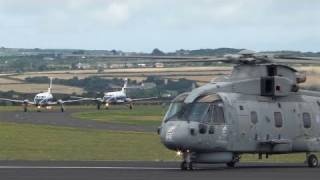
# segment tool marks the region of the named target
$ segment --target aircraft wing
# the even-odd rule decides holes
[[[15,103],[22,103],[35,104],[33,102],[22,100],[10,99],[4,98],[0,98],[0,101],[7,101]]]
[[[65,103],[72,103],[76,102],[89,101],[94,101],[97,99],[93,98],[80,98],[82,99],[68,100],[61,100],[60,102],[64,104]]]
[[[56,105],[60,104],[71,103],[85,101],[93,101],[97,99],[91,98],[80,98],[82,99],[68,100],[60,100],[53,102],[48,102],[48,105]]]
[[[157,99],[160,97],[147,97],[149,98],[144,98],[130,99],[133,101],[139,101],[148,100]]]

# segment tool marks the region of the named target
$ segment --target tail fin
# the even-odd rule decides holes
[[[50,76],[50,81],[48,91],[48,93],[51,93],[52,86],[52,82],[53,78],[51,77]]]
[[[128,80],[126,77],[124,80],[124,86],[122,87],[122,91],[125,95],[126,94],[127,84],[128,84]]]

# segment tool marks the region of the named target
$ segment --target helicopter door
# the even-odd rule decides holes
[[[209,128],[209,134],[210,136],[210,131],[214,130],[213,138],[210,139],[213,140],[214,140],[214,145],[215,143],[216,148],[227,148],[228,140],[228,135],[229,127],[227,126],[225,117],[224,108],[222,101],[218,101],[214,103],[213,108],[213,117],[212,122]]]
[[[237,138],[239,143],[242,144],[241,148],[247,148],[247,143],[249,142],[249,138],[250,134],[249,135],[250,129],[250,121],[249,110],[245,102],[240,102],[237,104],[238,120],[238,134]],[[242,149],[245,150],[247,149]]]

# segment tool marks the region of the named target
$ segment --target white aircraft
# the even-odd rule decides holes
[[[95,101],[97,104],[97,109],[100,110],[102,104],[108,109],[111,104],[129,104],[129,108],[132,109],[133,107],[133,102],[136,101],[149,100],[153,99],[157,99],[158,97],[141,98],[137,99],[132,99],[128,97],[126,91],[128,88],[127,83],[128,85],[128,81],[126,77],[123,87],[120,91],[108,92],[104,93],[104,96],[101,98],[92,98],[74,97],[79,99],[74,101]]]
[[[60,99],[61,100],[54,101],[53,96],[51,91],[52,87],[52,78],[50,78],[50,82],[49,87],[47,92],[44,92],[36,94],[32,102],[27,99],[25,100],[18,100],[12,99],[0,98],[0,101],[8,101],[16,103],[20,103],[22,104],[24,108],[24,112],[27,112],[28,110],[28,106],[31,105],[35,106],[36,108],[39,113],[41,108],[51,109],[53,105],[60,105],[60,108],[61,112],[64,112],[64,103],[76,102],[75,101],[77,100],[69,100],[65,101]]]

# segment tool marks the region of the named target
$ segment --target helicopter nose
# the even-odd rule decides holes
[[[186,147],[186,139],[188,139],[188,133],[187,129],[188,129],[187,123],[183,122],[171,122],[166,125],[161,132],[161,138],[162,142],[166,147],[170,149],[175,150],[179,149],[179,150],[187,148]]]

